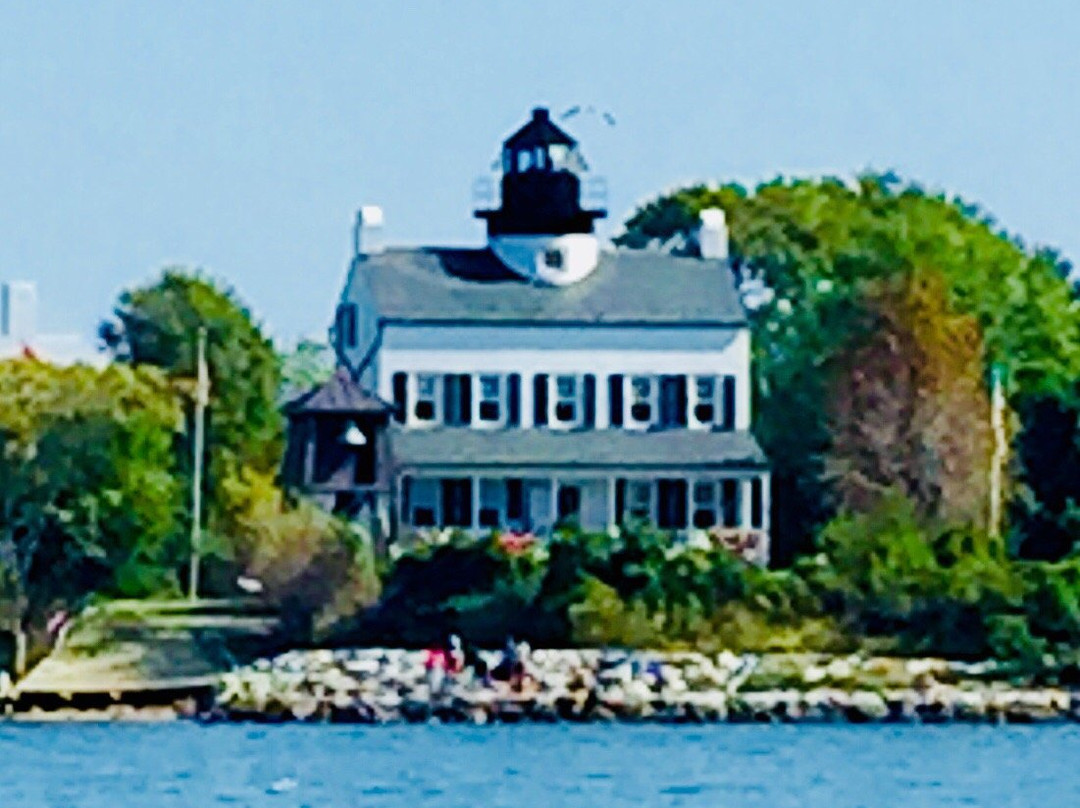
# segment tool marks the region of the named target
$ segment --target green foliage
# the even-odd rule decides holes
[[[1024,585],[1007,558],[1002,542],[970,530],[949,530],[926,522],[911,501],[894,493],[866,514],[841,514],[825,527],[820,538],[822,557],[809,578],[826,603],[840,614],[853,633],[897,636],[899,650],[922,653],[932,651],[943,654],[977,656],[987,651],[986,616],[1021,607]]]
[[[308,339],[304,339],[297,344],[294,349],[283,356],[281,372],[282,376],[283,399],[287,400],[325,382],[333,375],[335,364],[335,357],[329,344]]]
[[[263,599],[280,608],[291,637],[294,641],[309,642],[324,637],[338,622],[375,602],[380,592],[371,538],[357,527],[343,522],[309,501],[288,502],[270,475],[245,470],[239,477],[226,482],[224,494],[230,511],[230,522],[235,525],[234,548],[240,570],[264,585]]]
[[[211,396],[207,419],[208,474],[207,485],[212,518],[220,514],[221,503],[216,494],[222,482],[239,474],[242,467],[267,472],[278,467],[283,444],[283,420],[277,403],[282,381],[281,360],[248,309],[231,289],[225,288],[200,272],[170,267],[152,284],[122,292],[115,310],[120,327],[103,326],[103,333],[117,357],[137,366],[149,365],[161,368],[180,390],[193,393],[197,362],[197,336],[200,326],[207,329],[207,357],[211,386]]]
[[[691,239],[701,209],[720,206],[728,213],[735,263],[760,275],[777,295],[753,320],[756,376],[755,431],[774,464],[774,500],[779,504],[773,526],[774,559],[787,564],[797,551],[809,550],[815,530],[835,512],[836,499],[825,478],[833,439],[825,407],[833,392],[820,369],[865,336],[867,294],[883,281],[917,276],[941,278],[948,311],[970,318],[980,335],[983,376],[991,363],[1005,368],[1012,406],[1023,416],[1020,444],[1042,414],[1026,404],[1030,398],[1055,402],[1072,414],[1065,423],[1078,447],[1076,378],[1080,378],[1080,305],[1065,278],[1067,265],[1049,251],[1032,252],[999,231],[990,217],[960,199],[928,194],[916,185],[904,185],[893,176],[866,175],[852,185],[836,180],[775,180],[749,192],[735,185],[685,187],[644,205],[629,218],[619,242],[629,247]],[[1027,444],[1021,476],[1034,496],[1021,530],[1026,540],[1048,527],[1035,521],[1048,508],[1055,525],[1067,507],[1039,482],[1043,462],[1058,465],[1044,443]],[[1080,474],[1064,478],[1069,499],[1080,502]],[[1059,554],[1066,539],[1059,524],[1055,539]]]
[[[84,366],[62,368],[31,361],[0,362],[0,434],[4,435],[0,465],[0,487],[5,597],[18,603],[21,620],[34,619],[55,604],[73,603],[94,590],[135,597],[177,590],[176,571],[182,553],[180,540],[182,495],[174,475],[179,409],[170,387],[160,372],[114,365],[100,371]]]

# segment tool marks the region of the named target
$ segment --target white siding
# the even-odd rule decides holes
[[[606,378],[610,374],[676,374],[731,376],[736,377],[736,429],[750,429],[750,336],[746,328],[573,326],[558,327],[510,326],[415,326],[392,323],[386,327],[378,350],[377,391],[386,401],[392,398],[392,376],[396,372],[482,373],[520,373],[522,377],[522,400],[523,426],[527,426],[531,411],[531,376],[537,373],[594,373],[597,378],[597,428],[609,427]]]

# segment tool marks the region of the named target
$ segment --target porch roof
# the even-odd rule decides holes
[[[578,431],[560,431],[540,429],[487,430],[464,428],[409,430],[395,428],[390,431],[390,448],[396,465],[402,470],[423,468],[519,471],[548,468],[590,470],[657,470],[762,469],[767,467],[767,460],[752,434],[744,431],[728,432],[680,429],[646,432],[617,429]]]

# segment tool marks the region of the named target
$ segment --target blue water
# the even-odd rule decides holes
[[[986,806],[994,808],[1080,806],[1080,727],[757,726],[673,727],[580,726],[446,727],[211,726],[173,725],[0,726],[0,808],[137,808],[225,806],[264,808],[404,806],[548,808],[646,806],[810,808]]]

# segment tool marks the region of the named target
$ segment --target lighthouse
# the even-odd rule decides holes
[[[546,108],[535,108],[528,122],[502,142],[501,207],[477,210],[474,215],[486,222],[488,243],[491,250],[508,269],[539,285],[564,286],[582,280],[596,268],[599,258],[599,243],[594,232],[596,220],[606,216],[606,211],[583,209],[581,199],[582,177],[587,167],[575,140],[553,122]]]

